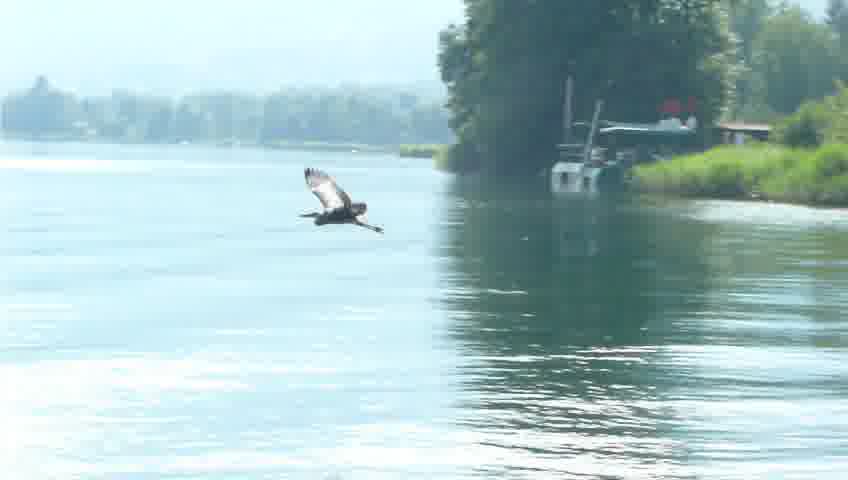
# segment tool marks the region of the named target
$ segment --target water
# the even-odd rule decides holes
[[[238,479],[523,478],[531,479],[768,478],[841,479],[848,470],[848,295],[848,212],[734,202],[555,199],[529,188],[461,180],[433,171],[428,162],[376,155],[217,149],[5,143],[0,148],[0,373],[5,385],[0,396],[0,469],[14,479]],[[319,205],[302,181],[304,166],[324,167],[356,198],[369,203],[369,221],[387,228],[384,236],[357,227],[316,227],[296,216]]]

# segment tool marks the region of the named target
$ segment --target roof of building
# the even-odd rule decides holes
[[[771,130],[771,126],[767,124],[760,124],[740,122],[719,122],[716,126],[718,129],[730,131],[751,132],[762,132],[767,133]]]

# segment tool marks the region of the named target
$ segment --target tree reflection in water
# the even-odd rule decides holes
[[[536,479],[544,471],[557,478],[682,477],[686,447],[673,431],[676,418],[661,400],[674,382],[680,382],[680,372],[668,372],[668,366],[651,361],[669,332],[674,313],[703,298],[707,282],[706,269],[698,255],[705,227],[655,214],[652,209],[625,198],[555,199],[542,189],[455,178],[443,212],[441,253],[447,260],[441,275],[443,293],[441,302],[451,319],[450,335],[463,360],[460,372],[462,397],[460,425],[474,433],[477,445],[491,454],[480,460],[480,469],[488,473],[533,471]]]

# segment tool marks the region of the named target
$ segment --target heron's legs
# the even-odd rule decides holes
[[[357,219],[356,219],[352,222],[356,225],[369,229],[378,233],[382,233],[384,232],[383,228],[376,226],[370,225],[361,221]]]

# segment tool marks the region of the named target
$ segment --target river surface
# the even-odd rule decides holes
[[[458,178],[434,171],[428,161],[370,154],[165,147],[8,143],[0,143],[0,471],[9,479],[632,479],[845,479],[848,466],[848,212],[768,204],[635,198],[553,198],[542,188]],[[319,207],[302,179],[305,166],[324,168],[357,200],[368,202],[370,222],[385,227],[385,236],[351,226],[317,226],[297,215]]]

